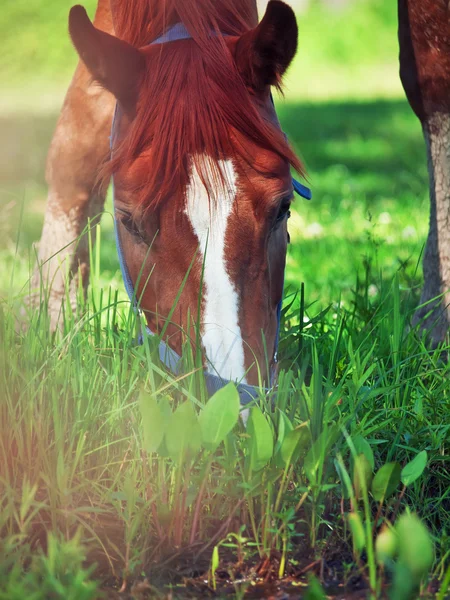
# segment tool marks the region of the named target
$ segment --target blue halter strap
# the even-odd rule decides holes
[[[114,212],[114,224],[116,244],[120,267],[126,291],[135,311],[139,312],[139,308],[133,283],[126,263],[116,217]],[[159,344],[159,358],[168,370],[175,376],[181,375],[181,357],[165,342],[161,340]],[[165,34],[153,41],[150,45],[157,45],[184,40],[193,39],[183,24],[179,23],[170,28]],[[245,406],[260,396],[261,391],[258,387],[242,383],[236,383],[241,405]],[[210,396],[227,385],[229,381],[206,371],[204,375],[207,391]],[[293,179],[294,190],[302,197],[310,200],[312,196],[311,190]],[[278,325],[275,348],[274,362],[277,363],[277,354],[280,331],[282,302],[280,302],[277,312]],[[142,342],[143,335],[154,337],[154,334],[147,325],[142,333],[140,341]],[[273,372],[270,383],[273,387],[275,372]],[[273,388],[263,390],[266,394],[271,392]],[[114,181],[113,183],[113,203],[114,201]],[[112,149],[112,133],[111,134],[111,151]],[[112,126],[112,132],[114,128],[114,118]]]

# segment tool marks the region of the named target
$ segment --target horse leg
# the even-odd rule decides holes
[[[97,183],[99,171],[109,153],[109,137],[115,100],[112,95],[91,81],[91,77],[84,65],[80,62],[66,96],[49,152],[47,162],[46,178],[49,190],[42,235],[38,250],[38,264],[32,279],[32,288],[28,303],[31,307],[39,307],[47,297],[50,324],[53,331],[61,324],[61,313],[68,294],[72,310],[76,309],[79,289],[86,291],[89,280],[89,237],[87,233],[88,223],[99,216],[103,209],[105,193]],[[101,0],[96,16],[97,26],[103,29],[112,31],[111,19],[105,1]],[[91,232],[91,239],[94,240],[95,227]]]
[[[430,332],[434,346],[444,339],[450,325],[450,114],[437,112],[426,117],[423,123],[424,135],[427,147],[431,205],[430,216],[430,228],[423,261],[424,285],[421,301],[421,306],[416,313],[414,322]]]
[[[420,306],[415,315],[413,323],[429,333],[434,346],[443,341],[450,327],[450,39],[448,35],[448,9],[446,0],[398,0],[399,14],[400,72],[402,82],[411,107],[421,121],[427,148],[430,189],[430,228],[423,261],[424,285]]]

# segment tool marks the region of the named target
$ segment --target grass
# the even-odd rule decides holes
[[[186,376],[175,381],[155,359],[154,341],[136,347],[134,322],[119,273],[110,213],[104,216],[93,258],[93,274],[88,305],[80,320],[67,313],[63,335],[50,336],[44,308],[30,315],[30,328],[19,332],[16,321],[34,260],[32,245],[39,238],[45,202],[45,158],[65,84],[74,66],[74,55],[66,34],[67,3],[9,1],[2,7],[0,73],[9,83],[0,100],[0,201],[4,218],[0,224],[0,599],[94,598],[103,597],[204,597],[213,588],[218,596],[244,596],[256,587],[262,597],[274,593],[269,582],[280,579],[283,590],[294,595],[309,586],[308,598],[323,598],[320,582],[306,576],[315,572],[330,596],[364,587],[369,597],[383,597],[386,583],[393,580],[391,598],[446,597],[450,579],[449,417],[450,407],[446,347],[430,352],[410,324],[421,290],[420,259],[427,231],[428,199],[425,154],[420,126],[401,95],[396,73],[395,3],[363,1],[332,17],[317,6],[300,18],[300,53],[288,79],[287,102],[278,102],[281,123],[306,163],[315,198],[310,203],[297,199],[291,221],[283,333],[280,346],[281,370],[276,407],[262,397],[253,409],[248,429],[237,419],[236,397],[231,388],[207,403],[201,374],[194,373],[191,355],[185,356]],[[409,511],[421,518],[401,516]]]
[[[237,423],[215,452],[202,444],[182,463],[155,442],[138,393],[145,388],[147,401],[176,415],[177,406],[191,407],[192,439],[201,439],[196,421],[203,410],[202,382],[195,374],[175,382],[156,361],[151,346],[135,347],[134,328],[118,270],[110,215],[105,215],[95,255],[89,310],[80,323],[68,316],[64,336],[52,340],[43,314],[33,314],[28,332],[16,333],[14,316],[28,285],[31,242],[38,237],[42,221],[44,148],[51,134],[52,118],[18,119],[9,127],[25,138],[32,122],[36,137],[17,165],[13,160],[3,178],[11,216],[2,234],[0,282],[3,296],[1,327],[1,486],[3,555],[11,557],[1,565],[2,597],[79,597],[94,598],[113,581],[125,582],[128,591],[146,576],[160,591],[171,582],[178,597],[206,594],[195,579],[185,587],[170,565],[183,564],[189,576],[210,570],[209,583],[224,595],[242,593],[241,584],[224,584],[210,564],[211,556],[228,581],[246,579],[256,567],[263,576],[293,576],[299,585],[307,585],[303,576],[294,576],[321,558],[331,565],[339,555],[338,578],[352,590],[356,584],[381,589],[382,571],[366,550],[396,514],[408,508],[422,516],[433,537],[436,554],[431,576],[444,578],[450,550],[446,529],[449,517],[448,478],[449,407],[448,366],[440,351],[430,354],[409,325],[421,284],[419,261],[426,231],[427,191],[421,132],[404,101],[386,101],[280,105],[280,118],[292,141],[303,152],[314,190],[314,202],[297,200],[290,228],[293,241],[289,250],[286,308],[299,293],[285,317],[280,351],[282,370],[276,411],[263,400],[251,436]],[[419,479],[403,490],[399,483],[384,503],[375,502],[369,489],[366,500],[363,549],[353,541],[350,525],[362,500],[355,501],[353,455],[368,450],[372,453],[374,472],[392,461],[404,466],[425,449],[427,466]],[[293,427],[295,454],[280,453],[284,437]],[[268,453],[261,457],[249,442],[261,435]],[[301,304],[300,283],[305,282],[304,300]],[[400,557],[390,567],[394,577]],[[286,590],[294,591],[287,578]]]
[[[68,315],[63,336],[51,339],[43,312],[31,315],[31,327],[24,333],[16,333],[13,313],[5,302],[1,322],[2,352],[0,356],[2,429],[0,449],[3,553],[11,558],[2,563],[5,599],[17,585],[37,587],[36,578],[50,588],[55,579],[61,590],[53,597],[76,597],[76,584],[90,597],[91,573],[81,568],[84,546],[89,550],[89,564],[100,564],[96,576],[106,581],[112,576],[125,583],[146,574],[156,581],[171,582],[170,571],[158,566],[179,556],[179,547],[191,560],[191,573],[207,569],[203,561],[215,546],[229,546],[228,532],[241,537],[241,567],[238,554],[228,554],[225,565],[230,577],[258,562],[263,576],[293,574],[315,559],[330,561],[337,550],[352,562],[352,549],[347,528],[348,514],[357,514],[357,485],[351,461],[369,451],[373,461],[370,472],[394,461],[403,467],[423,451],[427,452],[426,467],[417,481],[400,490],[400,477],[383,496],[366,497],[366,542],[354,555],[355,565],[346,576],[365,578],[367,560],[373,592],[382,584],[373,556],[363,554],[372,535],[407,507],[421,515],[432,533],[437,552],[432,573],[443,576],[450,549],[445,532],[449,517],[447,446],[449,438],[448,364],[442,361],[440,350],[430,354],[413,330],[408,330],[411,291],[401,290],[397,276],[371,300],[365,284],[355,289],[353,309],[323,314],[295,303],[285,315],[281,349],[282,367],[276,408],[263,399],[253,410],[247,432],[237,421],[237,412],[216,446],[207,442],[201,427],[205,407],[201,392],[202,381],[187,357],[187,376],[174,382],[155,358],[153,340],[137,347],[133,342],[133,317],[111,292],[93,287],[89,311],[79,323]],[[221,412],[238,400],[227,389],[218,402]],[[61,568],[58,561],[75,551],[79,561]],[[53,544],[63,549],[51,571]],[[33,571],[25,569],[32,555]],[[299,308],[306,316],[299,324]],[[36,598],[47,597],[35,589]]]
[[[383,0],[357,0],[342,11],[326,9],[314,1],[310,10],[299,15],[299,52],[286,80],[287,95],[294,101],[341,99],[350,97],[362,99],[383,98],[397,98],[403,96],[398,76],[398,46],[396,32],[396,3]],[[73,0],[5,0],[0,25],[0,77],[8,83],[0,99],[2,113],[10,112],[12,105],[15,111],[39,110],[45,111],[58,109],[76,63],[76,55],[67,33],[67,18]],[[92,18],[95,12],[96,0],[85,0],[84,4]]]

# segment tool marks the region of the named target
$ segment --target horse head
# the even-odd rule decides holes
[[[302,167],[280,128],[272,101],[271,86],[280,86],[281,78],[296,54],[298,30],[293,10],[281,1],[271,0],[260,24],[250,27],[235,9],[233,0],[171,0],[173,9],[166,11],[165,31],[147,32],[147,43],[139,47],[94,28],[82,6],[72,8],[69,24],[71,37],[80,56],[96,80],[116,97],[117,107],[112,133],[112,151],[106,174],[113,176],[117,230],[125,265],[151,332],[165,331],[166,343],[179,354],[185,339],[195,340],[198,327],[206,369],[222,378],[253,384],[261,380],[268,384],[275,359],[288,239],[287,220],[294,191],[290,166],[302,174]],[[120,36],[120,16],[116,16],[116,33]],[[170,37],[174,27],[185,34]],[[199,9],[202,2],[210,8],[206,12]]]

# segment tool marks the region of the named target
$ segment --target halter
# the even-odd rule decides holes
[[[136,313],[140,312],[134,286],[124,257],[123,248],[115,214],[114,209],[114,224],[116,244],[120,267],[126,291]],[[162,363],[175,377],[181,375],[181,357],[165,342],[161,340],[159,344],[159,357]],[[256,386],[240,383],[236,383],[242,407],[247,405],[259,397],[261,390],[268,394],[273,390],[275,375],[275,369],[272,370],[270,388],[262,389]],[[150,45],[157,45],[184,40],[193,38],[181,22],[171,27],[165,34],[153,41]],[[227,385],[230,381],[205,371],[204,375],[207,391],[210,396]],[[311,190],[293,178],[294,191],[302,197],[308,200],[312,198]],[[274,362],[275,366],[277,362],[277,353],[280,334],[282,300],[277,307],[277,330],[275,346]],[[141,344],[145,335],[156,337],[147,325],[142,331],[139,340]],[[116,105],[110,140],[112,152],[112,137],[117,109]],[[112,181],[113,187],[113,205],[114,203],[114,181]]]

